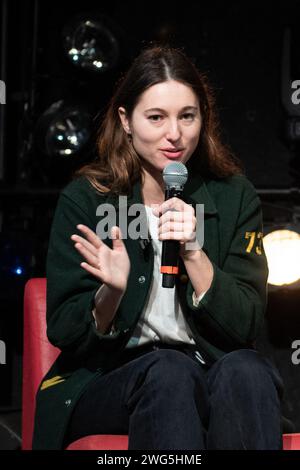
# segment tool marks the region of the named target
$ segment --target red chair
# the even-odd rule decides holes
[[[22,423],[22,450],[30,450],[32,447],[32,441],[35,407],[35,395],[42,378],[49,369],[51,365],[59,354],[59,350],[50,344],[46,335],[46,278],[35,278],[28,281],[25,286],[24,299],[24,339],[23,362]],[[75,441],[68,446],[67,450],[128,450],[128,435],[91,435]]]
[[[283,449],[286,450],[300,450],[300,433],[294,433],[290,434],[283,434]]]

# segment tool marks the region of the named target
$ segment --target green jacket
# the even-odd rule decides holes
[[[118,196],[112,194],[100,195],[83,176],[69,183],[60,195],[51,231],[47,262],[47,332],[49,340],[62,351],[60,355],[45,377],[38,392],[33,445],[33,449],[58,449],[62,447],[62,442],[71,412],[86,386],[100,374],[112,367],[117,354],[121,354],[133,331],[145,304],[152,279],[154,253],[150,243],[147,250],[142,248],[139,240],[123,239],[131,261],[131,269],[126,290],[115,316],[113,333],[101,334],[96,331],[92,312],[95,293],[99,287],[99,281],[81,267],[82,258],[75,248],[70,236],[80,232],[75,228],[78,223],[85,224],[95,231],[97,224],[101,219],[95,212],[100,204],[109,203],[114,205],[119,216]],[[176,285],[184,315],[192,331],[199,350],[209,364],[236,348],[254,348],[255,339],[263,321],[266,304],[267,263],[262,244],[262,217],[260,201],[252,184],[243,176],[235,176],[219,180],[204,180],[198,175],[192,175],[185,186],[183,199],[194,206],[198,203],[204,204],[204,250],[213,264],[214,274],[212,283],[198,307],[194,307],[192,299],[193,288],[180,259],[180,272]],[[128,206],[135,203],[143,203],[140,182],[136,182],[128,199]],[[105,243],[112,247],[111,240],[107,239]],[[128,216],[128,223],[135,218]]]

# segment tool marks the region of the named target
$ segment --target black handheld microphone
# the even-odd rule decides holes
[[[163,274],[162,279],[162,287],[173,288],[175,284],[175,280],[179,270],[178,266],[180,243],[178,240],[163,240],[162,245],[162,255],[160,272]],[[173,162],[166,166],[163,171],[163,177],[165,184],[165,200],[175,197],[182,198],[183,189],[188,177],[188,172],[186,166],[180,162]]]

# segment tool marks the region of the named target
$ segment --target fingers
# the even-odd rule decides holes
[[[80,224],[76,226],[86,237],[88,241],[77,235],[73,235],[71,237],[74,241],[78,241],[84,245],[88,249],[90,249],[93,254],[97,254],[97,249],[106,244],[88,227],[84,225]],[[122,234],[121,229],[117,226],[113,226],[111,230],[111,237],[114,244],[114,240],[116,240],[120,243],[116,243],[116,245],[123,245],[123,241],[121,240]]]
[[[88,263],[98,269],[98,249],[102,243],[94,232],[86,226],[81,224],[76,227],[85,235],[87,239],[75,234],[71,235],[71,239],[76,242],[74,246],[78,250]]]
[[[182,238],[186,241],[190,238],[191,234],[195,232],[197,219],[192,212],[185,213],[179,212],[171,212],[169,211],[160,217],[158,225],[158,235],[160,239],[167,239],[171,232],[171,239],[178,239]],[[159,236],[163,234],[163,238]]]
[[[96,248],[99,248],[103,243],[97,235],[88,227],[82,224],[78,224],[77,227],[85,236],[88,241]]]
[[[124,248],[124,244],[122,238],[122,233],[120,227],[116,226],[114,226],[113,228],[112,226],[111,233],[112,239],[113,249],[122,249]]]
[[[163,224],[169,222],[180,223],[188,223],[192,221],[194,217],[194,213],[192,212],[183,212],[167,211],[167,212],[160,216],[159,220],[158,221],[158,227],[162,226]]]
[[[79,243],[75,243],[75,247],[81,254],[86,260],[87,262],[97,268],[99,268],[99,262],[98,257],[92,254],[89,250]]]
[[[108,278],[107,280],[107,275],[102,271],[99,269],[97,269],[94,267],[85,262],[81,262],[80,265],[81,267],[101,281],[102,283],[107,284]]]
[[[71,236],[71,239],[75,242],[80,244],[88,250],[89,250],[92,255],[97,256],[97,250],[92,244],[82,237],[78,235],[75,234]]]
[[[97,269],[84,262],[83,262],[80,264],[82,268],[83,268],[88,272],[96,277],[101,279],[102,280],[103,280],[99,269]]]
[[[164,240],[176,240],[183,244],[191,240],[192,239],[194,239],[194,235],[193,233],[191,234],[185,232],[179,231],[181,232],[172,231],[170,232],[166,232],[162,234],[159,235],[159,240],[163,241]]]
[[[187,228],[188,227],[181,222],[175,223],[177,222],[170,222],[168,221],[158,227],[158,235],[164,232],[184,232]]]
[[[187,213],[191,212],[193,210],[192,206],[186,203],[181,199],[176,197],[171,197],[173,198],[168,199],[158,206],[156,204],[155,206],[152,210],[155,215],[160,216],[168,211],[175,211]]]

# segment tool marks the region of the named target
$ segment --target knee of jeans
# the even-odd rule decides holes
[[[232,351],[221,358],[216,365],[215,372],[212,376],[213,380],[221,376],[229,381],[233,383],[241,383],[245,385],[248,383],[254,383],[257,387],[273,383],[277,388],[281,388],[280,378],[274,367],[258,352],[254,350],[241,349],[241,350]]]
[[[200,365],[199,365],[184,353],[180,351],[169,349],[160,349],[151,353],[153,356],[153,361],[148,371],[148,377],[147,375],[148,382],[152,381],[158,384],[161,389],[162,386],[171,387],[177,387],[183,384],[189,380],[205,380],[205,375]]]

